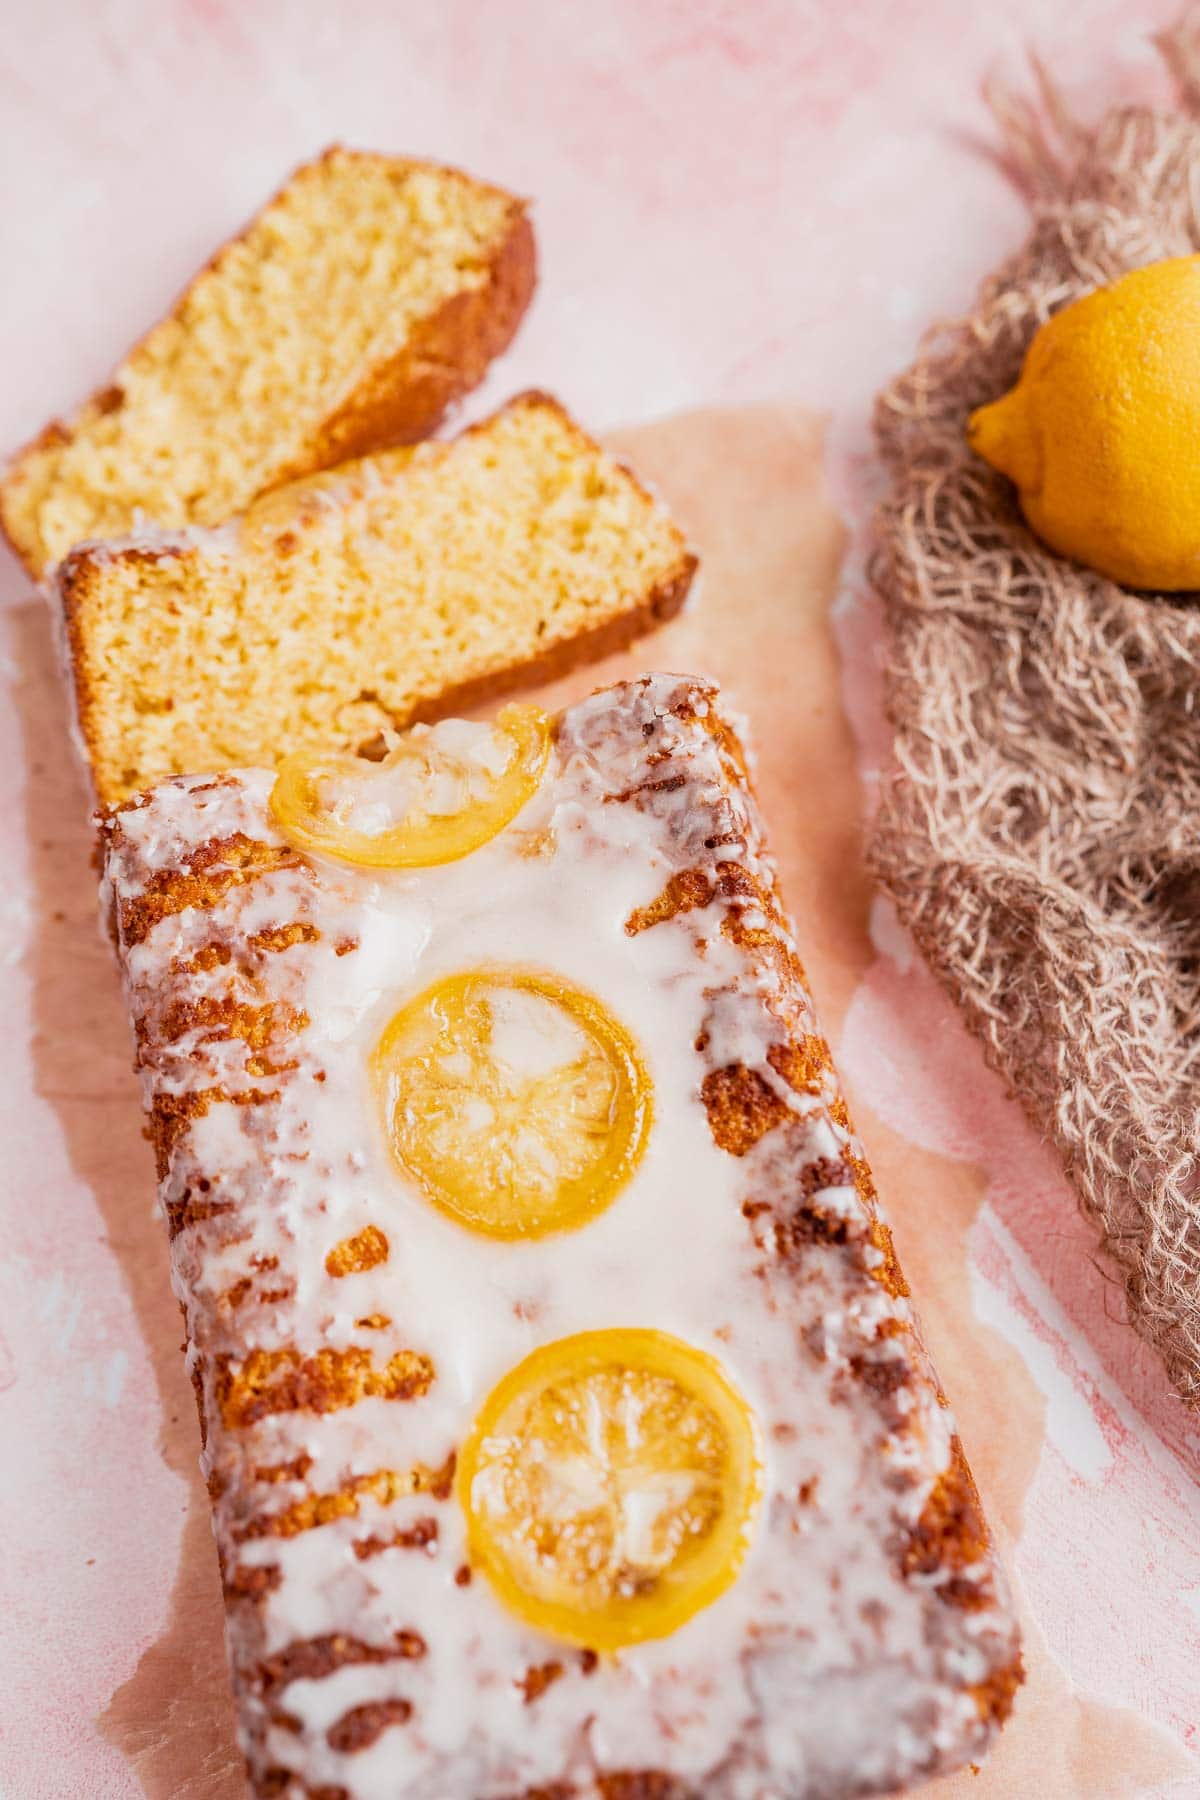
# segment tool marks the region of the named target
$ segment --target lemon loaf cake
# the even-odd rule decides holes
[[[303,1800],[824,1800],[889,1791],[984,1754],[1022,1679],[1017,1630],[955,1426],[924,1352],[905,1283],[803,982],[736,739],[713,686],[679,676],[649,676],[585,699],[554,720],[512,705],[490,726],[448,721],[412,732],[381,762],[306,751],[273,770],[175,778],[106,812],[104,895],[124,974],[204,1439],[243,1748],[255,1794]]]
[[[627,642],[682,605],[696,562],[666,511],[544,395],[525,394],[455,440],[388,451],[264,496],[239,520],[217,530],[82,547],[65,559],[58,577],[80,731],[99,797],[111,801],[167,775],[265,763],[307,745],[363,742],[385,729],[436,716]]]
[[[124,534],[146,519],[162,526],[217,524],[267,488],[380,446],[419,440],[433,429],[451,401],[479,382],[490,360],[508,344],[530,299],[535,279],[534,241],[524,202],[453,169],[338,147],[300,169],[239,237],[226,244],[96,395],[70,421],[52,424],[12,462],[0,486],[0,520],[18,554],[37,579],[78,541]]]

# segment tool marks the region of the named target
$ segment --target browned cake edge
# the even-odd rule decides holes
[[[447,687],[441,693],[392,718],[398,731],[417,723],[431,723],[529,686],[554,679],[577,667],[619,651],[676,615],[684,604],[700,562],[679,533],[679,556],[672,572],[647,590],[624,612],[533,657],[519,660],[484,676]],[[100,568],[116,560],[136,565],[197,555],[197,550],[184,535],[109,545],[85,544],[70,552],[57,567],[55,585],[65,647],[65,669],[80,745],[100,804],[115,804],[125,797],[125,787],[107,780],[100,766],[100,737],[85,618]],[[598,447],[551,393],[531,388],[516,395],[488,417],[466,428],[461,438],[488,431],[503,413],[523,405],[552,410],[581,449],[591,453]],[[653,496],[625,461],[616,459],[619,468],[646,502],[655,504]]]
[[[273,489],[295,478],[384,447],[414,443],[432,434],[452,405],[481,383],[490,363],[509,346],[532,297],[537,277],[535,237],[525,201],[513,200],[508,233],[491,258],[486,281],[479,288],[454,294],[412,332],[407,343],[396,356],[369,372],[339,410],[326,423],[306,458],[270,484]]]
[[[509,232],[490,258],[487,280],[476,290],[455,294],[413,329],[401,352],[370,370],[321,428],[308,449],[260,492],[374,449],[419,441],[433,432],[451,405],[480,383],[491,361],[508,347],[532,297],[537,278],[536,243],[526,200],[510,195]],[[49,572],[30,542],[22,542],[10,515],[9,496],[21,486],[28,460],[51,444],[69,442],[78,419],[91,409],[114,411],[122,405],[121,389],[110,382],[96,390],[76,408],[72,420],[53,419],[10,458],[0,477],[0,535],[37,583]],[[411,162],[482,188],[489,187],[459,168],[414,158],[392,158],[383,153],[349,151],[345,145],[332,144],[310,163],[300,163],[240,230],[225,241],[183,287],[158,320],[138,337],[118,362],[118,371],[152,331],[178,311],[202,278],[218,268],[234,246],[244,240],[263,213],[280,200],[300,172],[343,153]]]

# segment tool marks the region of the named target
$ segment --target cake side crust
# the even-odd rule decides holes
[[[481,382],[491,362],[508,349],[533,296],[537,278],[536,245],[532,223],[522,202],[514,202],[509,232],[492,257],[484,286],[448,298],[438,311],[411,333],[409,341],[384,363],[371,370],[320,431],[307,456],[273,479],[269,488],[281,486],[294,479],[391,446],[414,443],[431,435],[454,405]]]

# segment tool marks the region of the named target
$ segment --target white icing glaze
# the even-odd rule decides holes
[[[281,843],[266,819],[269,774],[175,780],[120,811],[110,836],[105,899],[116,915],[149,1102],[211,1089],[270,1092],[263,1104],[212,1103],[173,1144],[161,1194],[168,1212],[203,1192],[236,1210],[187,1223],[173,1242],[173,1270],[209,1415],[208,1466],[221,1477],[215,1524],[227,1567],[280,1571],[262,1600],[231,1605],[230,1642],[252,1772],[296,1771],[284,1795],[328,1785],[360,1800],[500,1800],[565,1780],[587,1795],[598,1770],[660,1770],[713,1800],[766,1800],[870,1792],[982,1753],[993,1730],[971,1692],[1014,1658],[1015,1632],[989,1555],[900,1574],[902,1550],[951,1454],[953,1421],[936,1397],[906,1302],[870,1275],[885,1260],[842,1158],[856,1148],[828,1108],[835,1091],[795,1093],[766,1060],[771,1044],[814,1027],[804,994],[721,929],[728,912],[790,944],[765,909],[770,879],[751,805],[703,725],[714,691],[668,676],[597,695],[567,713],[545,782],[507,831],[460,863],[404,873],[295,863],[228,887],[212,905],[171,912],[139,939],[131,907],[213,839]],[[766,1493],[752,1549],[734,1586],[668,1639],[635,1647],[585,1673],[580,1657],[508,1616],[481,1578],[459,1586],[465,1532],[455,1500],[358,1494],[357,1512],[288,1536],[243,1534],[247,1523],[380,1470],[443,1464],[496,1380],[538,1345],[583,1329],[653,1325],[716,1355],[757,1414],[767,1451]],[[467,1232],[429,1205],[391,1161],[366,1063],[397,1007],[439,977],[486,964],[539,967],[595,992],[634,1037],[654,1083],[654,1128],[639,1167],[614,1203],[583,1230],[530,1243],[504,1243]],[[431,1358],[437,1378],[419,1399],[365,1398],[336,1412],[278,1411],[238,1430],[220,1422],[218,1360],[255,1349],[312,1354],[366,1346],[379,1366],[406,1347]],[[754,1071],[787,1115],[742,1157],[717,1147],[701,1093],[701,1077],[737,1064]],[[303,1010],[309,1024],[270,1048],[283,1074],[249,1073],[247,1044],[208,1022],[168,1021],[172,1001],[196,1008],[226,995]],[[254,1672],[288,1647],[337,1634],[386,1647],[400,1630],[418,1632],[427,1652],[416,1659],[351,1663],[264,1694]],[[759,892],[721,896],[630,936],[625,922],[681,871],[723,865],[754,876]],[[808,1195],[851,1242],[784,1242],[777,1222],[819,1157],[833,1174]],[[326,1735],[350,1709],[400,1695],[414,1710],[364,1749],[339,1750]],[[388,1260],[337,1280],[325,1272],[326,1253],[371,1224],[388,1236]],[[437,1542],[358,1557],[352,1545],[436,1517]],[[517,1010],[502,1022],[503,1053],[523,1062],[548,1051]],[[254,935],[294,921],[317,926],[320,940],[255,955]],[[557,1659],[565,1671],[531,1704],[518,1684],[528,1669]],[[937,1598],[950,1575],[981,1586],[976,1610]],[[312,1460],[297,1480],[265,1483],[253,1473],[303,1456]],[[245,1279],[285,1297],[230,1307],[229,1291]],[[214,942],[234,959],[189,971],[181,967]],[[867,1384],[862,1361],[895,1365],[895,1383]],[[765,1225],[743,1215],[747,1198],[777,1204]]]

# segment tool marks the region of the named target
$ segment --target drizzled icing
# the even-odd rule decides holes
[[[542,787],[501,836],[456,864],[395,873],[312,863],[289,851],[267,820],[268,773],[170,780],[108,821],[105,893],[118,936],[173,1236],[173,1271],[208,1429],[205,1457],[229,1601],[228,1634],[244,1743],[260,1792],[296,1796],[325,1788],[355,1800],[506,1800],[563,1782],[577,1795],[626,1800],[615,1771],[659,1771],[707,1800],[775,1800],[879,1791],[983,1753],[1005,1706],[988,1698],[1016,1659],[1016,1633],[904,1295],[891,1270],[832,1074],[823,1060],[789,1082],[781,1045],[818,1045],[750,797],[710,686],[657,675],[596,695],[565,713]],[[465,1567],[463,1517],[438,1476],[494,1383],[541,1343],[612,1325],[656,1327],[716,1356],[757,1415],[766,1453],[765,1494],[752,1547],[735,1585],[671,1636],[596,1661],[526,1628]],[[654,1085],[654,1127],[638,1169],[608,1209],[576,1232],[511,1244],[467,1232],[428,1203],[391,1160],[367,1063],[396,1008],[441,977],[490,964],[544,969],[595,994],[634,1038]],[[387,1258],[335,1277],[325,1259],[372,1228],[387,1239]],[[321,1384],[330,1355],[373,1372],[355,1404]],[[731,1079],[745,1128],[734,1153],[718,1143],[715,1102]],[[940,1529],[942,1492],[966,1494],[966,1523]],[[257,1387],[234,1387],[257,1351]],[[412,1353],[432,1378],[407,1381]],[[229,1000],[256,1012],[229,1024]],[[398,1491],[415,1469],[422,1492]]]

